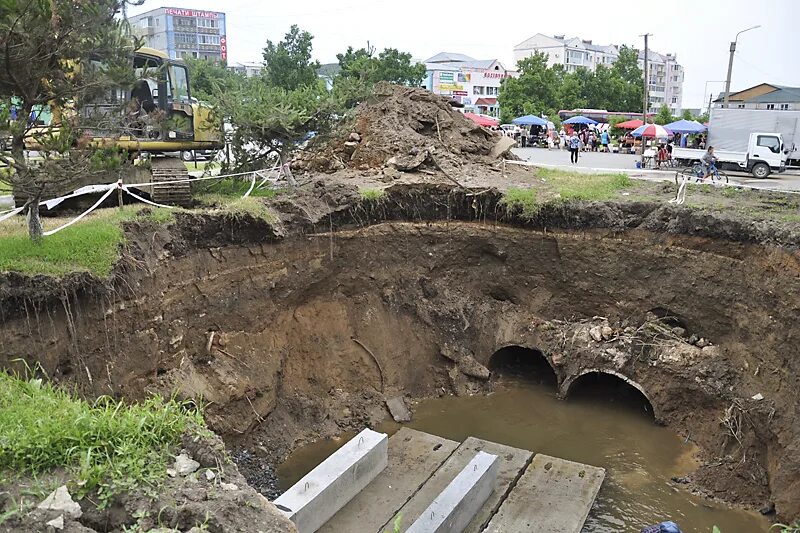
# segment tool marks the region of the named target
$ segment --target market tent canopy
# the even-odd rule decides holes
[[[670,138],[673,134],[671,131],[660,125],[652,124],[648,124],[642,126],[630,133],[634,137],[663,138]]]
[[[663,126],[674,133],[685,133],[690,134],[701,133],[707,131],[707,127],[697,122],[683,119]]]
[[[549,124],[545,119],[538,117],[534,115],[527,115],[525,116],[518,117],[512,120],[512,123],[518,125],[525,125],[546,126]]]
[[[645,124],[641,119],[633,119],[623,122],[619,123],[615,126],[622,129],[631,130],[635,130]]]
[[[579,115],[562,122],[562,124],[580,124],[593,125],[597,124],[597,122],[589,118]]]
[[[466,117],[472,120],[476,123],[481,126],[487,127],[496,126],[500,124],[499,120],[473,113],[468,112],[464,113]]]

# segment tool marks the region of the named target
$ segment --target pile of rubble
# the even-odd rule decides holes
[[[445,98],[423,89],[380,83],[375,86],[374,95],[355,109],[353,118],[339,135],[325,143],[314,144],[293,161],[292,168],[300,172],[334,172],[346,169],[360,170],[391,169],[396,172],[435,171],[451,172],[469,163],[493,164],[511,148],[510,139],[480,126],[453,108]]]

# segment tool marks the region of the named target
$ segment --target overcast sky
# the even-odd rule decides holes
[[[800,0],[677,0],[658,2],[635,0],[539,0],[517,1],[465,0],[450,2],[431,0],[305,0],[287,1],[265,0],[174,0],[171,4],[157,0],[146,0],[145,5],[129,10],[133,14],[160,7],[174,7],[222,11],[226,13],[230,62],[261,60],[261,50],[267,39],[280,40],[293,23],[314,34],[314,57],[324,63],[337,61],[335,55],[350,46],[358,48],[369,42],[379,50],[391,47],[410,52],[416,59],[425,59],[441,51],[464,53],[479,59],[499,59],[512,68],[513,47],[536,33],[578,36],[598,44],[629,44],[643,46],[642,33],[651,33],[651,49],[661,53],[674,52],[686,71],[683,96],[684,107],[700,108],[707,101],[709,92],[715,95],[724,89],[724,84],[715,82],[726,78],[729,45],[738,31],[760,23],[762,27],[740,35],[734,66],[732,89],[741,89],[764,82],[800,87]]]

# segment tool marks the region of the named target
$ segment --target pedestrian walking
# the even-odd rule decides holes
[[[568,148],[567,143],[567,136],[564,128],[562,126],[562,128],[559,133],[560,145],[561,148],[562,146],[565,150],[566,149]]]
[[[601,133],[600,137],[602,149],[603,152],[610,152],[609,148],[609,144],[610,138],[607,130]]]
[[[570,137],[569,142],[570,155],[571,163],[577,164],[579,155],[578,155],[581,145],[581,141],[577,133],[573,132],[572,136]]]

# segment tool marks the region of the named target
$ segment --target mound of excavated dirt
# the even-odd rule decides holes
[[[323,144],[318,143],[299,155],[292,165],[299,171],[330,172],[346,169],[368,170],[389,167],[401,172],[411,172],[423,169],[441,169],[445,171],[461,168],[466,163],[493,163],[506,151],[501,146],[496,149],[503,136],[480,126],[450,106],[447,99],[423,89],[380,83],[375,86],[374,96],[357,107],[349,128],[343,128],[339,135]]]

